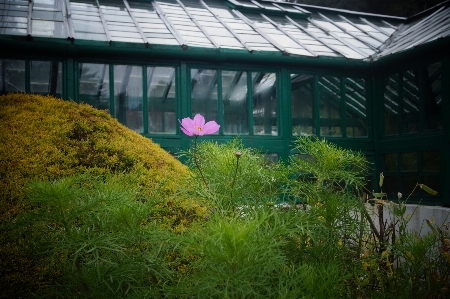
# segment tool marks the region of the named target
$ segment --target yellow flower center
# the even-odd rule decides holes
[[[201,132],[202,130],[202,128],[198,126],[194,126],[195,129]]]

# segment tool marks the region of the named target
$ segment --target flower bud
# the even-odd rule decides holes
[[[239,157],[243,154],[241,152],[237,152],[235,153],[236,157],[240,158]]]

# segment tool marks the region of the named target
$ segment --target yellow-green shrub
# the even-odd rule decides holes
[[[18,93],[0,96],[0,220],[7,221],[23,209],[24,184],[29,180],[40,179],[52,179],[88,170],[100,173],[127,172],[139,169],[142,173],[142,183],[150,194],[156,190],[163,195],[173,193],[177,181],[188,173],[188,169],[158,145],[122,125],[105,111],[100,111],[88,105],[58,99],[48,96]]]

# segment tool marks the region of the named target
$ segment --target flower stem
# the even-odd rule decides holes
[[[236,162],[236,166],[233,179],[231,186],[230,198],[232,199],[233,197],[233,191],[236,178],[239,164],[239,159],[241,155],[241,153],[240,152],[236,152],[236,156],[237,160]]]
[[[196,156],[197,141],[197,137],[199,136],[196,136],[194,140],[194,159],[196,166],[199,171],[203,181],[206,187],[208,187],[208,185],[206,181],[202,171],[198,162],[197,155]]]

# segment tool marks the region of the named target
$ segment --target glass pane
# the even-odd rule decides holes
[[[129,128],[139,133],[143,133],[143,94],[142,71],[142,67],[138,66],[122,65],[114,66],[114,86],[115,108],[115,117],[123,124]]]
[[[402,176],[402,189],[401,193],[406,197],[410,194],[414,195],[418,195],[419,191],[419,187],[415,188],[418,182],[418,180],[417,176]],[[414,193],[413,191],[414,189]]]
[[[411,152],[407,153],[403,153],[402,156],[402,171],[417,171],[418,169],[417,153],[415,152]]]
[[[109,66],[106,64],[80,63],[79,68],[79,102],[83,102],[91,105],[96,108],[101,109],[106,109],[109,113],[110,104],[109,81]]]
[[[222,94],[224,117],[224,134],[249,134],[248,117],[248,109],[247,86],[247,73],[242,71],[222,71]]]
[[[218,122],[218,106],[217,83],[217,70],[195,69],[191,69],[191,103],[192,107],[191,111],[193,116],[198,113],[204,116],[206,121],[214,120],[214,121]]]
[[[0,86],[0,93],[3,93],[19,91],[25,92],[25,61],[19,60],[9,60],[5,59],[0,61],[0,67],[1,71],[0,78],[1,79]]]
[[[418,71],[407,71],[403,73],[403,109],[404,113],[403,118],[403,133],[412,133],[419,132],[419,101],[420,97],[419,86],[419,78]]]
[[[424,130],[428,131],[431,130],[442,130],[442,100],[441,71],[442,73],[441,62],[430,65],[426,70],[425,79],[424,101],[425,119]]]
[[[319,77],[319,87],[320,109],[320,136],[340,137],[342,136],[341,123],[341,108],[340,85],[340,79],[335,77]]]
[[[253,110],[254,132],[255,135],[278,135],[277,118],[277,105],[276,82],[276,73],[252,73],[253,89]]]
[[[388,136],[391,135],[399,135],[399,120],[398,113],[399,109],[398,88],[398,75],[393,75],[384,79],[384,135]]]
[[[367,121],[366,106],[365,83],[365,79],[356,79],[346,78],[345,81],[346,107],[346,129],[347,137],[367,137]]]
[[[291,77],[291,93],[292,129],[292,134],[295,136],[310,136],[316,134],[315,129],[313,113],[314,109],[314,77],[311,75],[293,74]]]
[[[396,152],[391,154],[385,154],[384,157],[384,171],[391,172],[397,172],[398,170],[398,161]]]
[[[169,67],[147,67],[148,105],[148,129],[149,133],[176,133],[176,123],[177,125],[176,114],[175,72],[175,68]]]
[[[422,154],[423,159],[422,164],[422,170],[425,171],[438,171],[440,170],[439,151],[435,150],[437,151],[424,151]]]
[[[30,78],[30,91],[35,93],[48,94],[58,97],[61,97],[62,83],[62,62],[38,61],[31,61]]]
[[[440,192],[440,176],[436,175],[432,176],[424,176],[423,179],[423,184],[438,192]],[[434,196],[430,194],[426,192],[422,191],[421,194],[425,196]],[[437,195],[438,197],[439,195],[439,194]]]
[[[401,190],[399,190],[398,181],[397,177],[391,176],[385,176],[383,185],[382,189],[382,193],[383,192],[390,196],[395,195],[395,197],[397,197],[397,193]],[[377,183],[377,188],[379,188],[378,184]]]

